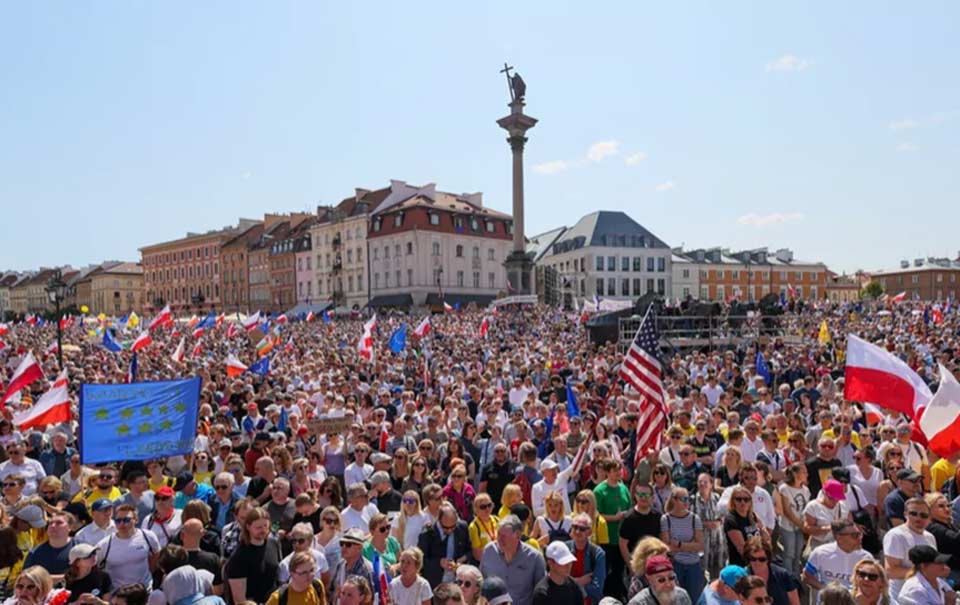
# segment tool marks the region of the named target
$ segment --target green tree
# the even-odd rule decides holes
[[[880,297],[883,293],[883,289],[879,282],[875,281],[872,281],[863,288],[862,293],[862,297],[867,298],[876,299]]]

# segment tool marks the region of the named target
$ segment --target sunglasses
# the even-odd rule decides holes
[[[171,497],[169,496],[156,496],[155,499],[157,501],[166,501],[171,500]]]
[[[230,486],[221,484],[214,487],[218,491],[226,490],[230,489]]]
[[[755,562],[766,563],[768,560],[768,558],[764,556],[765,557],[752,557],[747,559],[751,562]]]
[[[414,498],[403,498],[402,501],[405,504],[414,504],[418,501]]]
[[[468,580],[459,580],[459,579],[455,581],[456,585],[466,588],[471,588],[474,584],[472,581]]]
[[[678,577],[674,574],[670,574],[670,575],[657,578],[656,581],[659,584],[663,584],[669,582],[675,582]]]
[[[337,525],[339,524],[339,520],[335,518],[324,518],[323,521],[326,524],[333,525]]]
[[[492,503],[482,503],[484,504],[479,504],[478,507],[479,509],[484,510],[492,508]]]
[[[113,520],[115,524],[122,524],[133,523],[133,518],[131,517],[114,517]]]
[[[35,590],[39,588],[36,585],[32,584],[21,584],[19,583],[15,585],[15,589],[23,591],[28,590]]]
[[[310,540],[306,538],[294,538],[296,539],[291,539],[291,542],[298,545],[308,543]]]
[[[673,500],[683,503],[689,503],[690,499],[689,496],[674,496]]]
[[[913,517],[918,517],[922,519],[927,519],[930,517],[929,513],[920,511],[907,511],[907,515]]]
[[[872,573],[860,570],[856,572],[858,578],[862,580],[877,581],[881,578],[880,574],[876,573]]]
[[[577,525],[573,525],[572,524],[571,529],[576,532],[588,532],[592,530],[589,526]]]
[[[19,484],[15,482],[4,482],[1,486],[5,488],[12,487],[17,487]]]
[[[732,499],[736,502],[741,503],[748,503],[752,501],[752,497],[747,497],[741,496],[739,497],[735,497]]]
[[[349,548],[352,547],[356,546],[360,546],[360,545],[353,542],[343,542],[343,540],[340,544],[341,549]]]
[[[385,533],[389,532],[391,526],[385,525],[380,527],[377,530],[378,533]]]

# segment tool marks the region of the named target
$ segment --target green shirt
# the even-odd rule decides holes
[[[387,566],[392,566],[397,564],[401,550],[400,543],[392,535],[387,538],[386,551],[381,553],[375,549],[371,541],[365,542],[362,551],[362,556],[372,563],[373,559],[375,553],[379,554],[382,562]]]
[[[601,514],[610,515],[614,515],[622,511],[627,511],[631,508],[632,504],[628,488],[621,482],[612,488],[605,480],[594,488],[594,492],[597,502],[597,511]],[[609,535],[612,543],[616,543],[619,535],[620,521],[611,521],[607,521]]]

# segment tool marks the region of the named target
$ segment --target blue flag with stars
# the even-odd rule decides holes
[[[398,329],[394,331],[389,340],[389,347],[394,354],[398,354],[404,350],[406,345],[406,324],[402,323]]]
[[[767,385],[771,385],[771,376],[769,368],[761,351],[758,351],[756,356],[755,369],[757,375],[763,377]]]
[[[117,342],[112,333],[110,329],[105,329],[103,332],[103,339],[102,343],[105,348],[113,352],[119,352],[122,350],[122,346]]]
[[[156,382],[140,382],[129,384],[81,384],[79,403],[79,435],[81,464],[92,464],[132,460],[143,460],[192,453],[197,429],[197,418],[202,378],[194,377],[180,380]]]
[[[264,356],[256,362],[250,366],[249,366],[248,370],[252,373],[264,376],[268,375],[270,372],[270,357]]]

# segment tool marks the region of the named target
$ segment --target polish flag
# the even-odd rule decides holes
[[[43,378],[43,373],[32,352],[27,352],[23,359],[22,359],[2,396],[0,396],[0,408],[2,408],[4,403],[15,394],[36,380]]]
[[[371,361],[373,357],[373,337],[372,332],[375,327],[377,322],[375,314],[364,324],[364,331],[358,343],[358,351],[359,355]]]
[[[284,314],[282,314],[276,318],[275,323],[280,324],[284,324],[288,322],[288,317]]]
[[[26,323],[30,324],[30,325],[34,326],[36,325],[38,320],[36,316],[32,314],[29,314],[25,319]]]
[[[479,327],[479,333],[482,338],[485,338],[489,329],[489,318],[485,316],[482,321]]]
[[[9,328],[8,324],[4,323],[0,323],[0,336],[5,335],[9,332]]]
[[[149,330],[142,330],[132,344],[130,349],[132,352],[136,352],[154,343],[150,335]]]
[[[171,358],[174,362],[181,363],[183,362],[185,353],[185,337],[181,337],[181,339],[176,349],[172,355]]]
[[[902,302],[906,297],[906,291],[903,291],[898,294],[894,296],[890,299],[890,302],[897,303]]]
[[[153,330],[151,329],[157,328],[165,324],[172,319],[171,308],[170,310],[169,304],[162,309],[158,315],[153,318],[148,327],[148,330]]]
[[[315,319],[315,315],[313,311],[311,310],[307,315],[305,319],[306,322],[311,322]]]
[[[923,408],[927,406],[933,397],[931,391],[921,378],[904,362],[887,351],[851,334],[848,338],[845,375],[844,399],[863,402],[873,402],[882,407],[903,413],[912,418],[919,418]]]
[[[932,318],[934,325],[938,325],[943,323],[943,312],[939,309],[934,309],[932,312]]]
[[[231,353],[228,356],[226,360],[226,370],[229,377],[235,377],[239,376],[248,370],[248,367],[238,360],[235,355]]]
[[[453,307],[446,302],[444,300],[443,304],[444,312],[447,313],[453,312]]]
[[[260,318],[260,313],[258,310],[255,314],[249,315],[242,320],[242,325],[247,332],[251,331],[257,328],[259,324]]]
[[[289,352],[293,352],[295,348],[294,340],[292,336],[285,345],[284,347],[284,351]]]
[[[53,341],[45,350],[46,355],[47,354],[54,354],[59,350],[59,346],[57,342]]]
[[[430,316],[428,315],[415,327],[414,333],[417,337],[421,338],[425,336],[429,333],[431,329]]]
[[[866,402],[863,403],[867,424],[874,425],[882,423],[884,416],[882,409],[877,404]]]
[[[200,323],[200,319],[196,316],[198,315],[193,315],[187,323],[187,328],[191,329],[198,325]]]
[[[191,356],[196,357],[200,355],[202,347],[202,341],[198,341],[195,345],[192,350]]]
[[[215,326],[218,328],[221,326],[225,319],[225,317],[224,313],[222,313],[216,318],[215,322]]]
[[[387,444],[389,440],[389,433],[386,428],[382,426],[381,431],[379,443],[379,452],[387,452]]]
[[[376,328],[377,324],[377,318],[375,313],[368,321],[364,323],[364,332],[372,332]]]
[[[72,323],[72,318],[68,315],[64,315],[59,321],[59,325],[61,330],[65,330],[65,329],[69,328]]]
[[[234,323],[229,323],[226,334],[226,339],[230,339],[237,335],[239,331],[237,327]]]
[[[946,458],[960,450],[960,384],[949,370],[940,363],[940,379],[939,388],[923,412],[919,422],[920,428],[926,437],[930,448],[941,457]]]
[[[175,338],[180,335],[180,333],[179,329],[175,328],[170,334],[171,338]]]
[[[788,284],[787,291],[789,298],[793,299],[797,297],[796,292],[796,291],[792,285],[793,284]]]
[[[70,398],[68,392],[68,377],[65,369],[58,377],[50,389],[41,396],[33,406],[14,415],[13,423],[21,430],[70,421],[71,416],[70,411]]]
[[[197,327],[197,328],[193,330],[192,335],[194,339],[200,338],[204,332],[205,328],[201,327]]]

